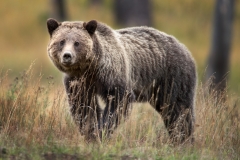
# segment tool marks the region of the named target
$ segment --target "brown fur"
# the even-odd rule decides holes
[[[114,30],[105,24],[93,20],[87,23],[83,22],[66,22],[60,23],[52,19],[48,19],[48,28],[51,38],[48,48],[48,53],[51,59],[58,69],[66,74],[64,82],[69,98],[72,114],[77,116],[77,121],[79,121],[80,131],[87,130],[84,134],[93,135],[93,130],[97,128],[93,123],[88,125],[87,129],[83,129],[85,122],[82,121],[86,115],[93,114],[90,110],[86,111],[89,107],[97,112],[96,118],[98,122],[97,127],[98,130],[106,129],[108,131],[116,127],[119,121],[119,113],[127,115],[128,108],[131,102],[150,102],[155,109],[162,115],[165,125],[169,132],[170,137],[175,141],[183,142],[192,135],[194,123],[194,104],[196,84],[196,70],[194,61],[190,53],[187,48],[172,36],[149,27],[136,27]],[[106,105],[103,112],[98,105],[93,105],[91,100],[96,95],[100,96]],[[79,82],[74,87],[70,84],[74,81]],[[64,45],[60,42],[64,40]],[[78,47],[75,43],[79,43]]]

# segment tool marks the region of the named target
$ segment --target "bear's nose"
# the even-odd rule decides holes
[[[66,63],[71,62],[72,58],[72,57],[71,53],[67,52],[63,54],[63,62]]]

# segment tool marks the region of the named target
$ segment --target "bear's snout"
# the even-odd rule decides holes
[[[62,57],[62,63],[65,64],[71,64],[72,63],[73,55],[72,56],[71,52],[65,52]]]

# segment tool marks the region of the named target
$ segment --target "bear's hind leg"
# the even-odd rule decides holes
[[[193,111],[192,107],[187,107],[189,108],[184,107],[183,106],[174,104],[176,105],[170,105],[163,108],[160,113],[167,129],[172,143],[176,144],[180,144],[188,140],[192,143],[194,139],[193,138],[193,126],[194,120]]]

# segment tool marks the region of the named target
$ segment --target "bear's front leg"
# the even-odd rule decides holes
[[[107,137],[112,133],[114,129],[116,129],[118,125],[121,121],[122,119],[125,120],[130,113],[131,109],[131,102],[135,101],[134,100],[134,96],[133,92],[130,92],[124,89],[115,88],[114,90],[108,92],[107,99],[107,103],[103,113],[103,121],[101,129],[101,135],[102,133],[104,134],[100,136],[105,136]]]
[[[98,134],[99,125],[100,121],[100,115],[102,111],[96,102],[95,98],[94,89],[95,88],[89,88],[85,80],[79,79],[74,79],[74,80],[67,78],[65,78],[65,84],[66,90],[68,97],[69,107],[70,105],[70,111],[76,124],[79,126],[79,130],[81,134],[85,136],[85,140],[89,141],[93,141],[97,140]]]

